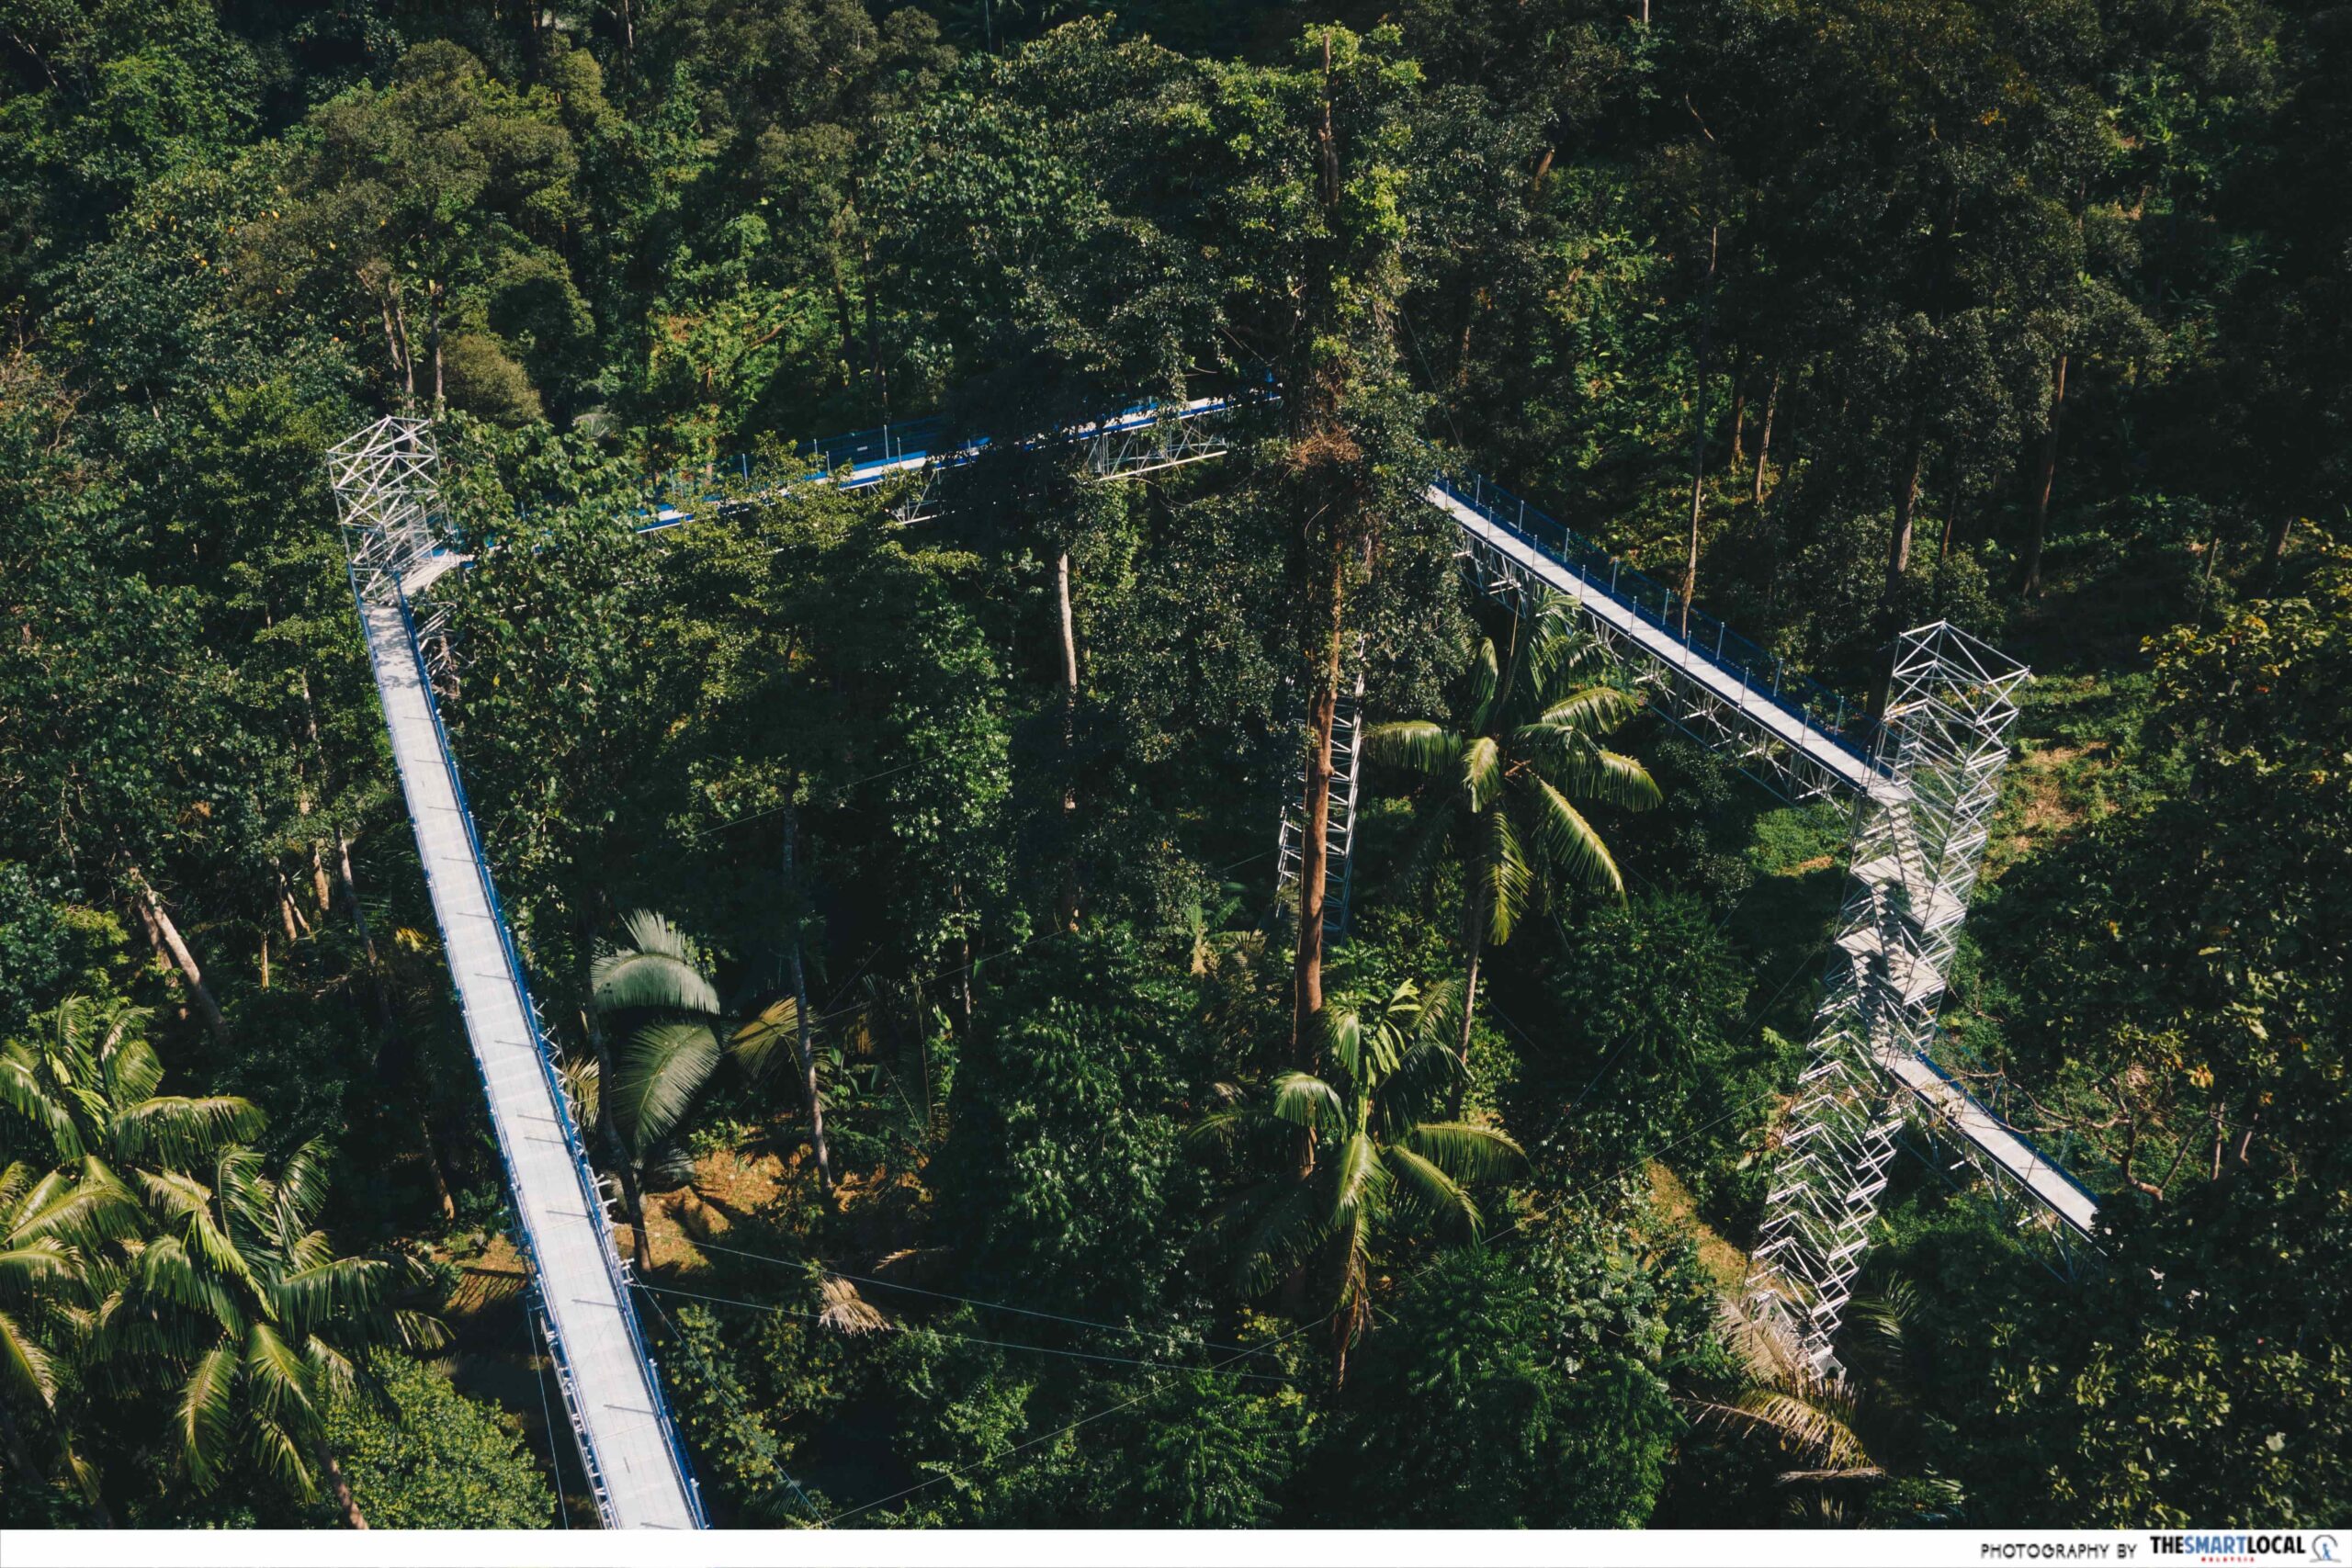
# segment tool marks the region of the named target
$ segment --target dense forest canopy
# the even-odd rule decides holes
[[[530,1526],[594,1518],[526,1316],[512,1215],[362,651],[322,454],[387,411],[435,419],[450,518],[478,558],[440,586],[456,654],[442,702],[503,898],[636,1269],[704,1494],[722,1524],[1253,1526],[2128,1525],[2342,1517],[2352,1507],[2352,7],[2316,0],[1141,0],[1128,7],[1010,0],[0,0],[0,1519],[15,1524]],[[1949,617],[2036,669],[1945,1024],[2014,1119],[2098,1194],[2102,1253],[2064,1280],[2017,1211],[1928,1160],[1898,1163],[1833,1383],[1778,1363],[1725,1317],[1739,1292],[1840,899],[1847,811],[1783,805],[1665,724],[1564,616],[1479,600],[1418,488],[1436,461],[1491,473],[1866,709],[1898,630]],[[755,487],[808,437],[942,415],[952,432],[1038,433],[1143,398],[1262,389],[1221,460],[1107,484],[1066,446],[1003,445],[961,475],[951,512],[902,527],[894,492]],[[1346,942],[1273,906],[1275,829],[1361,667],[1374,725]],[[641,537],[655,476],[746,503]]]

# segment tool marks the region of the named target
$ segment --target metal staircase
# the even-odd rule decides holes
[[[1328,789],[1323,918],[1325,942],[1330,946],[1344,941],[1347,932],[1364,731],[1363,708],[1365,683],[1363,650],[1359,643],[1352,680],[1344,684],[1336,701],[1332,737],[1332,772]],[[1304,756],[1292,776],[1278,838],[1277,903],[1297,918],[1305,858],[1306,764]]]

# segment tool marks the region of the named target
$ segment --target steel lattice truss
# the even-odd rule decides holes
[[[349,560],[358,581],[370,592],[410,592],[409,578],[446,556],[439,513],[437,459],[428,420],[390,415],[328,450],[328,468]]]
[[[1819,1011],[1812,1051],[1786,1123],[1747,1292],[1752,1312],[1780,1331],[1818,1371],[1835,1371],[1834,1338],[1861,1262],[1907,1109],[1898,1096],[1941,1115],[1953,1099],[1973,1106],[1933,1065],[1939,1008],[1995,810],[2017,692],[2029,671],[1948,623],[1939,623],[1903,635],[1874,760],[1882,775],[1868,785],[1858,807],[1849,880],[1828,994]]]

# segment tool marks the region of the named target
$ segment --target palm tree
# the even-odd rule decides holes
[[[1456,1054],[1465,1072],[1483,950],[1505,943],[1547,878],[1623,901],[1623,880],[1609,847],[1575,803],[1594,802],[1641,811],[1660,803],[1658,787],[1640,762],[1599,744],[1638,713],[1638,701],[1604,679],[1605,651],[1577,626],[1573,605],[1565,599],[1540,593],[1514,621],[1510,649],[1499,656],[1491,638],[1480,638],[1467,667],[1469,710],[1459,730],[1429,721],[1393,722],[1372,728],[1364,738],[1368,755],[1418,778],[1424,803],[1410,864],[1419,866],[1450,844],[1462,858],[1467,886],[1463,922],[1467,961]]]
[[[633,1213],[636,1265],[651,1268],[641,1198],[641,1172],[729,1061],[754,1082],[770,1074],[786,1047],[800,1045],[798,1001],[789,995],[771,1001],[745,1019],[727,1014],[695,941],[658,913],[638,909],[624,918],[627,943],[602,948],[591,964],[591,1011],[599,1042],[598,1104],[619,1148],[624,1191]],[[828,1192],[832,1185],[820,1103],[811,1069],[803,1075],[820,1180]],[[603,1043],[605,1025],[624,1021],[634,1024],[616,1055]]]
[[[39,1474],[14,1408],[20,1404],[54,1422],[60,1374],[57,1346],[62,1340],[70,1351],[77,1337],[78,1310],[87,1300],[83,1254],[54,1232],[58,1209],[74,1195],[71,1179],[40,1175],[21,1159],[0,1170],[0,1453],[13,1474],[28,1479]],[[62,1444],[67,1468],[96,1506],[92,1473],[77,1461],[68,1442]]]
[[[1458,1075],[1446,1043],[1456,999],[1450,986],[1425,992],[1408,980],[1385,998],[1342,998],[1315,1016],[1319,1059],[1331,1065],[1329,1077],[1286,1071],[1258,1099],[1224,1085],[1217,1093],[1235,1108],[1206,1119],[1195,1134],[1228,1143],[1250,1133],[1274,1134],[1302,1153],[1290,1170],[1243,1192],[1218,1227],[1231,1237],[1236,1282],[1243,1294],[1256,1297],[1289,1281],[1329,1293],[1337,1382],[1344,1381],[1347,1354],[1369,1318],[1370,1258],[1381,1233],[1419,1229],[1449,1241],[1476,1240],[1484,1221],[1469,1187],[1506,1176],[1524,1160],[1519,1145],[1500,1132],[1466,1122],[1424,1119]],[[1317,1160],[1317,1146],[1329,1145],[1329,1157]]]
[[[341,1258],[315,1224],[328,1191],[322,1151],[313,1144],[295,1153],[273,1179],[257,1151],[239,1145],[223,1147],[209,1163],[205,1180],[182,1171],[141,1172],[141,1190],[150,1232],[97,1271],[104,1291],[91,1325],[91,1359],[128,1383],[142,1384],[157,1367],[167,1368],[175,1394],[171,1434],[191,1481],[207,1490],[231,1474],[239,1455],[308,1498],[324,1479],[349,1527],[368,1528],[325,1436],[323,1417],[331,1399],[356,1386],[355,1357],[367,1347],[397,1342],[413,1349],[436,1349],[447,1337],[436,1320],[398,1306],[399,1298],[423,1273],[405,1258]]]
[[[164,1069],[143,1033],[148,1012],[119,1001],[72,996],[35,1020],[35,1038],[0,1045],[0,1150],[14,1157],[0,1179],[0,1294],[20,1312],[28,1303],[62,1327],[45,1348],[16,1312],[0,1330],[0,1383],[11,1398],[51,1407],[58,1342],[69,1344],[83,1370],[135,1393],[163,1372],[177,1393],[175,1427],[187,1469],[200,1487],[216,1483],[240,1438],[266,1467],[310,1495],[321,1472],[332,1481],[348,1522],[364,1525],[319,1426],[325,1396],[350,1380],[349,1347],[397,1337],[415,1346],[438,1342],[439,1325],[393,1306],[392,1295],[415,1276],[406,1260],[339,1258],[311,1222],[324,1202],[325,1184],[316,1150],[300,1151],[273,1180],[243,1140],[261,1133],[261,1113],[242,1098],[158,1095]],[[66,1465],[95,1505],[95,1480],[67,1444]]]

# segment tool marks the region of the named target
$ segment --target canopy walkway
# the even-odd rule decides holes
[[[1840,955],[1784,1136],[1748,1294],[1825,1370],[1905,1115],[1917,1115],[1986,1175],[2028,1196],[2040,1224],[2088,1237],[2097,1224],[2097,1201],[1936,1062],[1936,1012],[1984,844],[2023,668],[1942,622],[1904,635],[1884,721],[1865,726],[1839,696],[1482,477],[1437,474],[1423,497],[1461,532],[1461,555],[1484,592],[1515,605],[1537,587],[1566,596],[1667,717],[1792,802],[1833,795],[1854,801],[1853,873],[1837,945]],[[410,817],[530,1262],[537,1304],[589,1484],[606,1525],[703,1528],[702,1504],[635,1310],[599,1185],[540,1026],[433,694],[431,645],[441,622],[417,600],[463,561],[440,516],[429,422],[390,417],[362,431],[328,454],[356,603]],[[906,522],[938,514],[942,477],[979,461],[989,440],[950,441],[941,422],[926,421],[811,444],[800,472],[763,483],[739,462],[740,485],[721,485],[715,471],[670,481],[638,526],[650,534],[809,485],[856,491],[904,480],[893,511]],[[1098,476],[1127,479],[1222,455],[1235,397],[1206,397],[1173,405],[1140,403],[1023,446],[1076,446]],[[1362,658],[1336,756],[1327,840],[1327,933],[1344,934],[1360,771]],[[1293,807],[1282,818],[1277,880],[1296,885],[1304,815]]]
[[[555,1072],[433,693],[427,654],[411,607],[409,588],[429,584],[452,558],[435,549],[435,456],[425,421],[386,419],[332,450],[329,461],[348,547],[351,580],[395,761],[471,1050],[481,1078],[533,1283],[535,1301],[590,1490],[607,1526],[691,1529],[706,1524],[699,1497],[628,1292],[628,1272],[617,1251],[571,1107]]]

